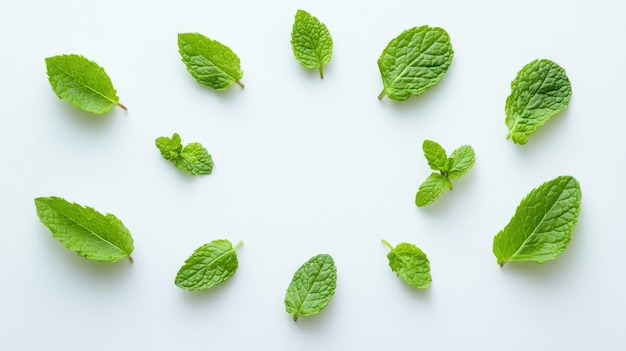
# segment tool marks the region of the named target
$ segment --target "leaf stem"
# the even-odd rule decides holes
[[[381,241],[391,250],[393,250],[394,249],[392,245],[387,241],[384,239]]]
[[[243,243],[243,242],[241,239],[240,241],[236,243],[233,247],[233,251],[234,250],[240,247]]]
[[[378,95],[378,99],[381,100],[382,100],[382,99],[386,94],[386,89],[382,89],[384,90]]]
[[[296,321],[297,321],[298,317],[298,314],[297,313],[293,315],[293,320]]]
[[[120,102],[118,102],[117,105],[125,111],[129,111],[128,110],[126,106]]]
[[[135,262],[134,261],[132,257],[133,256],[128,255],[127,257],[129,261],[131,264]]]
[[[319,67],[320,78],[322,79],[324,78],[322,66]]]
[[[245,85],[241,82],[238,80],[236,80],[235,83],[238,84],[243,90],[245,87]]]

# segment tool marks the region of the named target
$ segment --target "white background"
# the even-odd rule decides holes
[[[0,176],[0,349],[83,349],[320,350],[401,349],[624,350],[626,224],[624,220],[624,82],[626,67],[624,6],[618,1],[211,1],[57,1],[13,1],[0,11],[0,78],[2,165]],[[574,175],[583,190],[582,210],[568,250],[556,260],[544,264],[512,263],[500,269],[491,251],[493,236],[508,222],[520,200],[534,187],[559,175]],[[426,24],[447,29],[456,55],[442,82],[421,97],[402,102],[375,98],[383,88],[376,61],[388,42],[407,28]],[[117,215],[135,237],[134,265],[124,260],[114,264],[91,262],[65,249],[37,219],[33,198],[55,195]],[[565,68],[574,89],[569,108],[545,125],[523,147],[505,139],[504,104],[517,71],[535,58],[550,58]],[[85,113],[58,99],[47,82],[44,58],[65,53],[80,53],[104,66],[129,112],[116,108],[102,117]],[[245,85],[220,94],[200,85],[186,72],[177,50],[177,33],[197,31],[228,45],[241,57]],[[293,321],[283,308],[284,292],[295,270],[312,255],[330,253],[338,266],[338,287],[332,302],[318,315]],[[210,291],[189,294],[173,284],[176,272],[197,246],[219,238],[245,242],[238,250],[240,267],[231,280]],[[414,204],[415,191],[430,172],[420,147],[425,138],[437,141],[450,152],[460,145],[473,145],[477,158],[474,168],[435,203],[419,210]],[[302,7],[327,24],[335,43],[332,61],[325,69],[325,79],[301,67],[291,53],[290,34],[294,13]],[[416,291],[397,278],[388,266],[383,238],[394,244],[405,241],[421,246],[431,261],[433,281],[428,291]],[[215,158],[213,175],[191,177],[174,168],[155,148],[154,139],[179,132],[184,142],[200,141]]]

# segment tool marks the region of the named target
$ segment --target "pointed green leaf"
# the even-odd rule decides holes
[[[454,180],[459,178],[467,173],[473,166],[475,162],[475,154],[473,148],[470,146],[466,145],[458,148],[451,154],[447,161],[447,173],[450,178]]]
[[[446,152],[441,145],[433,141],[429,140],[424,140],[422,148],[423,148],[424,155],[428,162],[428,164],[432,170],[444,172],[447,172],[448,168],[447,163],[447,156]]]
[[[222,240],[215,240],[196,249],[190,257],[185,262],[176,275],[175,285],[185,290],[192,291],[207,289],[222,283],[230,278],[236,271],[238,267],[238,262],[236,250],[242,243],[241,241],[233,247],[230,241],[224,239]]]
[[[579,214],[582,194],[579,183],[573,176],[560,176],[534,189],[522,200],[510,222],[494,237],[493,251],[497,259],[497,263],[501,266],[510,261],[532,261],[540,263],[557,258],[566,248],[569,242]]]
[[[45,60],[48,78],[53,90],[59,98],[68,101],[73,105],[83,110],[97,114],[101,114],[109,111],[116,105],[126,110],[125,106],[121,104],[110,78],[106,73],[103,68],[96,63],[80,55],[72,54],[68,55],[60,55],[47,58]]]
[[[422,207],[427,205],[433,202],[448,189],[452,189],[452,185],[448,177],[442,175],[438,173],[432,173],[420,186],[417,193],[416,192],[415,202],[418,207]]]
[[[311,69],[319,68],[320,76],[323,79],[323,72],[322,67],[328,63],[332,56],[333,42],[329,31],[326,26],[315,17],[303,10],[297,10],[291,34],[291,41],[293,53],[302,66]]]
[[[160,137],[156,139],[155,143],[157,147],[160,151],[163,157],[167,160],[171,161],[175,161],[179,156],[181,152],[183,147],[181,143],[181,139],[178,133],[174,133],[172,138],[164,137]]]
[[[546,59],[532,61],[521,69],[511,84],[511,94],[507,97],[505,109],[506,115],[505,121],[509,131],[507,138],[511,136],[514,143],[525,144],[530,136],[541,126],[545,124],[549,119],[567,107],[572,94],[571,85],[564,69],[554,62]]]
[[[243,88],[244,86],[240,81],[243,76],[243,72],[240,66],[240,59],[230,48],[219,42],[211,39],[199,33],[182,33],[178,35],[178,44],[180,53],[189,73],[201,84],[211,87],[218,91],[227,90],[234,82]]]
[[[321,254],[313,257],[305,263],[296,271],[290,284],[287,289],[286,295],[284,301],[287,313],[293,315],[294,322],[300,316],[307,316],[319,313],[322,309],[326,307],[334,294],[336,288],[337,270],[333,258],[327,254]]]
[[[400,278],[410,285],[419,289],[424,289],[428,288],[432,280],[430,272],[430,263],[425,253],[420,249],[414,245],[409,243],[400,243],[395,248],[385,240],[382,241],[392,250],[387,255],[390,267]]]
[[[192,175],[198,175],[211,174],[214,164],[211,156],[206,149],[200,143],[194,142],[182,147],[181,138],[177,133],[174,133],[172,138],[162,137],[157,138],[155,143],[164,158],[170,161],[173,161],[176,167]]]
[[[378,60],[378,64],[383,81],[384,89],[378,97],[381,100],[386,94],[392,99],[401,101],[409,98],[411,94],[418,96],[437,84],[446,73],[451,63],[454,54],[448,33],[443,28],[425,26],[409,28],[392,40],[383,51]]]
[[[134,248],[133,238],[128,230],[121,221],[111,214],[104,215],[89,207],[84,207],[78,204],[69,202],[59,197],[40,197],[35,199],[36,210],[41,222],[52,232],[52,236],[61,242],[70,250],[74,251],[79,255],[91,260],[115,262],[125,257],[132,261],[131,254]]]

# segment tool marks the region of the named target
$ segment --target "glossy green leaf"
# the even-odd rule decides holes
[[[567,108],[572,93],[571,85],[564,69],[553,61],[543,59],[532,61],[521,69],[511,84],[511,94],[507,97],[505,109],[506,115],[505,121],[509,131],[507,138],[511,136],[514,143],[525,144],[533,133],[555,115]]]
[[[236,271],[238,267],[238,260],[236,250],[242,243],[241,241],[233,247],[230,241],[223,239],[221,240],[215,240],[196,249],[190,257],[185,262],[178,272],[175,279],[175,285],[185,290],[192,291],[207,289],[222,283],[230,278]]]
[[[401,101],[406,100],[412,95],[419,96],[438,83],[446,73],[451,63],[454,54],[448,33],[443,28],[425,26],[409,28],[392,40],[383,51],[378,60],[378,64],[383,82],[384,88],[377,98],[382,99],[386,94],[392,99]]]
[[[227,90],[234,82],[242,88],[245,86],[240,82],[243,76],[243,71],[241,70],[239,57],[227,46],[217,41],[198,33],[180,33],[178,37],[179,52],[188,71],[199,83],[210,87],[218,91]]]
[[[307,316],[316,314],[326,307],[334,294],[336,288],[337,270],[333,258],[327,254],[320,254],[313,257],[305,263],[296,271],[290,284],[287,289],[286,295],[284,301],[287,313],[293,315],[294,322],[300,316]]]
[[[110,78],[101,66],[94,62],[80,55],[72,54],[49,57],[45,59],[49,81],[53,90],[59,98],[67,101],[76,107],[89,112],[100,114],[108,112],[116,105],[126,110],[125,106],[119,102],[119,98]]]
[[[571,239],[572,233],[579,215],[582,195],[580,185],[574,177],[568,176],[560,176],[534,189],[521,201],[509,223],[494,237],[493,251],[497,259],[497,263],[501,266],[510,261],[533,261],[539,263],[554,259],[564,252]]]
[[[332,56],[333,44],[332,38],[327,27],[316,18],[309,13],[303,10],[297,10],[291,34],[291,42],[294,55],[301,65],[310,69],[318,69],[322,79],[323,77],[323,71],[322,67],[330,61]]]
[[[391,251],[387,255],[390,267],[400,278],[413,287],[420,289],[424,289],[428,288],[432,280],[430,272],[430,263],[425,253],[415,245],[408,243],[400,243],[395,248],[384,239],[383,243],[388,246]]]
[[[131,254],[134,248],[134,242],[129,231],[118,218],[111,214],[103,215],[92,208],[69,202],[59,197],[40,197],[35,199],[37,213],[41,222],[52,232],[52,236],[64,244],[67,248],[88,259],[99,261],[115,262],[126,256],[132,263]]]

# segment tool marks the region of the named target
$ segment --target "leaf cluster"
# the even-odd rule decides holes
[[[155,144],[165,159],[173,162],[177,168],[192,175],[198,175],[211,174],[214,164],[211,156],[205,148],[200,143],[194,142],[188,144],[183,148],[181,139],[178,133],[174,133],[171,138],[165,137],[160,137],[155,140]]]

